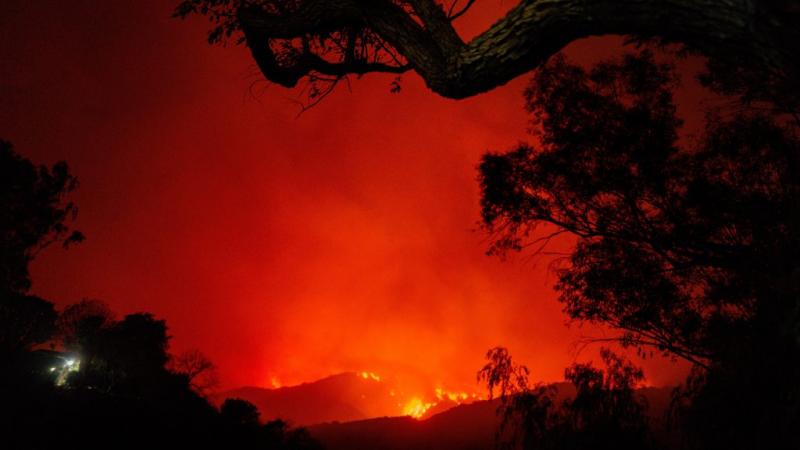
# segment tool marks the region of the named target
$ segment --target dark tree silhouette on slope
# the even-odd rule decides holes
[[[168,366],[171,372],[184,376],[188,381],[191,387],[200,395],[204,395],[217,386],[218,382],[217,374],[213,362],[197,349],[191,349],[172,356]]]
[[[798,121],[777,104],[753,104],[744,96],[731,98],[733,106],[709,112],[702,137],[680,140],[680,126],[672,96],[677,81],[670,66],[657,63],[652,54],[645,52],[584,69],[557,57],[536,73],[526,95],[540,144],[536,147],[525,145],[506,153],[486,155],[481,163],[482,213],[486,227],[495,237],[492,252],[541,249],[553,235],[564,233],[577,237],[577,244],[558,271],[557,289],[566,313],[575,320],[603,323],[621,331],[618,340],[646,351],[655,350],[687,359],[697,366],[696,376],[711,382],[706,393],[718,390],[711,408],[741,418],[737,421],[723,420],[721,414],[706,416],[725,438],[703,442],[706,447],[755,445],[758,436],[775,436],[777,440],[797,439],[798,389],[796,381],[800,376],[800,306],[800,269],[796,256],[800,248],[800,215],[796,206],[800,197]],[[772,386],[774,390],[743,392],[740,386]],[[709,73],[704,80],[723,80],[726,74]],[[742,417],[759,417],[760,431]]]
[[[30,288],[31,283],[28,271],[28,265],[41,250],[53,243],[60,242],[65,246],[83,240],[83,235],[79,232],[70,230],[68,223],[78,214],[75,204],[66,200],[66,196],[77,187],[77,180],[70,173],[65,162],[57,163],[50,168],[35,165],[15,152],[9,142],[0,140],[0,202],[4,209],[0,222],[0,286],[4,291],[25,292]]]
[[[610,448],[638,450],[652,447],[646,414],[647,404],[636,390],[644,379],[643,371],[606,348],[600,350],[604,369],[595,368],[591,363],[576,363],[565,369],[565,377],[575,389],[575,394],[559,402],[555,401],[560,392],[553,386],[530,385],[528,368],[515,363],[506,348],[498,347],[487,352],[487,364],[478,372],[478,380],[485,383],[489,391],[490,399],[494,397],[496,388],[500,403],[498,409],[500,424],[496,433],[496,441],[500,449],[545,450],[563,450],[593,448]]]
[[[66,196],[76,187],[77,181],[70,173],[65,163],[60,162],[50,168],[35,165],[15,152],[10,142],[0,140],[0,205],[2,209],[0,216],[0,354],[7,355],[29,349],[33,345],[43,343],[50,339],[55,329],[56,314],[52,304],[44,300],[27,294],[31,284],[28,269],[30,263],[41,250],[53,243],[61,243],[65,246],[83,240],[83,235],[76,231],[71,231],[68,224],[75,216],[77,210],[74,204],[66,200]]]

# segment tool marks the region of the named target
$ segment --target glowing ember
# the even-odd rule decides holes
[[[368,372],[364,371],[365,372],[361,372],[361,374],[362,378],[367,379],[371,379],[375,381],[381,381],[381,377],[376,374],[372,372]]]

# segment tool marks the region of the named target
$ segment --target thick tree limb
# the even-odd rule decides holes
[[[408,0],[414,14],[390,0],[304,0],[290,13],[273,13],[252,6],[238,12],[238,19],[257,63],[268,79],[284,86],[292,86],[302,77],[315,71],[327,74],[386,72],[399,73],[410,68],[419,73],[431,89],[444,97],[463,98],[490,90],[538,66],[550,56],[571,42],[589,36],[613,34],[678,42],[717,58],[762,65],[770,71],[789,77],[796,73],[800,35],[797,9],[779,0],[523,0],[502,19],[468,43],[463,42],[452,27],[452,22],[440,5],[431,0]],[[290,39],[308,35],[318,35],[345,27],[358,27],[370,30],[394,47],[409,62],[409,67],[349,62],[325,64],[322,58],[300,58],[288,67],[277,61],[268,44],[271,39]]]
[[[392,65],[374,62],[354,61],[347,58],[342,62],[331,62],[311,52],[305,52],[297,57],[291,65],[282,64],[269,44],[269,37],[261,28],[245,28],[244,33],[253,56],[260,70],[268,80],[286,87],[294,87],[299,80],[313,72],[334,77],[341,77],[351,74],[359,75],[376,72],[395,73],[403,73],[411,68],[407,65]]]

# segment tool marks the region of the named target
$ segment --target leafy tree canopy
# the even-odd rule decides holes
[[[3,213],[0,217],[0,289],[4,292],[25,292],[30,288],[31,282],[28,270],[29,263],[42,249],[55,242],[61,242],[64,246],[84,240],[83,234],[69,229],[68,223],[77,215],[77,208],[75,204],[66,200],[66,196],[77,187],[77,180],[70,173],[65,162],[59,162],[51,167],[37,166],[27,159],[16,153],[9,142],[0,140],[0,203]]]
[[[76,187],[77,182],[63,161],[51,167],[37,166],[17,153],[9,142],[0,139],[0,235],[0,354],[17,353],[48,341],[54,333],[57,315],[52,304],[46,300],[26,294],[30,287],[29,264],[39,252],[53,242],[60,242],[65,246],[83,240],[83,234],[69,229],[68,222],[74,218],[77,211],[75,205],[64,198]]]
[[[537,72],[525,95],[539,142],[535,147],[527,144],[505,153],[488,153],[480,164],[484,226],[496,237],[491,252],[538,248],[556,234],[567,233],[577,237],[577,243],[558,273],[557,289],[566,312],[574,319],[604,323],[624,331],[623,342],[651,346],[700,364],[726,357],[734,340],[754,342],[759,339],[752,323],[785,323],[797,319],[796,253],[800,250],[800,222],[797,211],[800,144],[793,120],[750,109],[709,115],[703,135],[695,139],[682,139],[672,93],[678,81],[671,66],[658,63],[649,51],[583,69],[558,56]]]
[[[672,95],[678,82],[672,66],[658,62],[651,52],[644,51],[586,68],[575,66],[559,55],[539,70],[525,94],[537,144],[523,144],[508,152],[486,154],[480,166],[484,225],[494,238],[490,252],[526,251],[544,252],[550,239],[563,233],[575,237],[575,246],[556,263],[557,291],[565,311],[573,320],[604,324],[621,332],[616,339],[647,354],[654,349],[693,362],[695,370],[678,396],[684,426],[697,448],[752,448],[774,442],[776,448],[792,448],[798,444],[800,352],[800,266],[796,256],[800,250],[800,145],[797,115],[782,102],[769,100],[757,86],[731,84],[732,76],[709,69],[701,81],[729,100],[707,111],[704,129],[695,137],[683,134]],[[600,383],[600,377],[589,370],[567,374],[588,388]]]

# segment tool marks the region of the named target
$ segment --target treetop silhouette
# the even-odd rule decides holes
[[[561,392],[563,399],[558,402],[559,389],[552,385],[532,384],[528,379],[529,372],[527,368],[514,362],[506,348],[496,346],[487,353],[487,363],[478,373],[478,379],[486,384],[491,398],[495,388],[499,387],[499,404],[497,412],[501,420],[495,436],[497,446],[502,449],[555,449],[603,448],[640,449],[649,448],[651,443],[646,412],[647,403],[640,393],[636,392],[644,379],[644,373],[624,358],[605,348],[601,349],[602,368],[596,368],[590,363],[574,363],[565,370],[565,378],[575,391],[572,395]]]
[[[570,63],[562,56],[555,57],[537,71],[525,95],[537,144],[521,144],[509,152],[485,154],[480,166],[484,225],[494,240],[489,252],[530,251],[541,254],[556,235],[570,234],[576,245],[555,261],[556,289],[565,311],[573,320],[606,325],[620,333],[607,339],[637,348],[644,357],[655,351],[693,362],[694,372],[678,395],[684,407],[683,419],[697,448],[753,448],[770,436],[782,449],[800,441],[796,433],[800,343],[798,337],[800,285],[797,255],[800,250],[800,215],[796,206],[800,198],[800,121],[779,104],[755,104],[745,97],[758,91],[725,84],[726,74],[708,73],[704,81],[718,91],[727,85],[733,94],[723,106],[707,111],[705,126],[698,135],[689,137],[683,133],[673,97],[678,80],[671,66],[658,61],[651,51],[641,51],[585,68]],[[587,379],[574,378],[589,387],[600,379],[586,370]]]
[[[565,310],[573,319],[605,323],[625,331],[622,342],[651,346],[702,365],[731,353],[729,337],[741,342],[754,338],[753,320],[775,323],[777,311],[792,311],[794,288],[789,287],[798,247],[798,219],[791,207],[798,201],[798,139],[791,123],[751,109],[724,117],[710,115],[703,135],[693,143],[679,141],[680,124],[671,93],[677,81],[670,66],[657,63],[651,53],[644,52],[596,65],[591,71],[568,63],[563,57],[555,58],[537,72],[526,94],[539,146],[524,145],[503,154],[489,153],[481,162],[482,212],[487,230],[495,237],[491,252],[541,249],[554,236],[566,232],[578,238],[576,246],[558,272],[557,290]]]
[[[77,208],[75,204],[66,200],[66,196],[77,187],[77,180],[70,172],[65,162],[58,162],[50,168],[43,166],[37,166],[15,152],[10,142],[0,140],[0,202],[3,206],[3,213],[0,217],[0,291],[26,292],[31,286],[28,270],[28,265],[41,250],[53,243],[60,242],[65,246],[84,240],[82,233],[69,229],[69,222],[74,219],[77,213]]]

